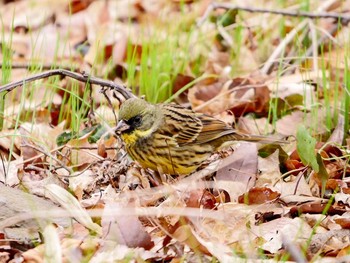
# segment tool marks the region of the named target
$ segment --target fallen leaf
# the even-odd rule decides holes
[[[148,250],[154,246],[153,242],[150,235],[146,232],[144,227],[137,216],[127,215],[123,215],[123,208],[121,204],[109,202],[105,205],[104,213],[102,216],[102,228],[105,240],[111,240],[129,247],[142,247]]]
[[[245,185],[246,190],[255,185],[257,171],[258,165],[257,151],[257,147],[255,143],[248,143],[242,142],[235,150],[233,154],[223,160],[217,172],[216,179],[219,181],[230,181],[239,182]]]
[[[343,208],[342,208],[334,206],[328,206],[328,204],[312,203],[310,204],[305,204],[293,207],[290,210],[291,216],[294,217],[301,215],[299,214],[308,213],[317,214],[324,213],[332,215],[336,214],[341,215],[347,211]]]
[[[248,205],[257,204],[262,204],[268,202],[275,201],[280,197],[280,193],[276,192],[269,188],[265,187],[253,187],[246,193],[240,196],[239,195],[238,201],[239,203],[243,203]]]

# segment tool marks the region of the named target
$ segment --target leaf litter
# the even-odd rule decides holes
[[[256,262],[260,260],[329,262],[346,258],[349,250],[349,218],[348,119],[343,107],[348,102],[343,101],[349,54],[345,47],[349,43],[348,24],[336,24],[334,19],[311,20],[309,29],[301,29],[294,17],[216,9],[209,13],[211,1],[151,1],[136,0],[130,1],[27,1],[2,2],[0,11],[3,17],[2,36],[3,80],[5,76],[6,47],[10,50],[11,74],[7,82],[18,80],[46,68],[70,68],[125,84],[136,93],[141,90],[142,72],[142,53],[151,39],[159,49],[166,40],[175,39],[177,51],[172,60],[184,59],[184,64],[169,75],[170,96],[188,86],[174,101],[214,116],[249,134],[276,134],[275,139],[287,136],[290,143],[279,147],[239,142],[235,145],[211,156],[199,170],[187,177],[179,178],[161,175],[141,168],[127,156],[120,140],[113,135],[114,118],[113,110],[117,110],[122,99],[112,91],[105,99],[96,86],[90,87],[66,78],[54,77],[20,86],[4,97],[5,106],[1,118],[5,121],[0,136],[0,171],[2,208],[0,227],[3,259],[14,263],[17,257],[25,262],[68,261],[109,262],[130,259],[136,261],[184,261]],[[348,15],[347,1],[330,0],[319,6],[316,0],[309,4],[320,11]],[[271,60],[282,44],[285,53],[279,59]],[[288,33],[298,29],[298,40],[288,40]],[[294,1],[288,1],[288,10],[295,10]],[[263,8],[277,8],[270,0]],[[298,45],[314,52],[304,54]],[[316,41],[312,32],[316,27],[319,35]],[[150,61],[146,62],[147,68],[157,68]],[[261,5],[252,0],[250,6]],[[176,24],[176,31],[172,29],[171,23]],[[208,76],[196,82],[200,76]]]

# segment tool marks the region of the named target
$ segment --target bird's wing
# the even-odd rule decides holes
[[[161,104],[161,110],[164,116],[165,123],[160,129],[161,132],[170,137],[171,136],[174,140],[180,146],[192,143],[196,141],[203,127],[201,120],[198,117],[196,113],[179,105],[173,104]]]
[[[202,114],[198,116],[203,126],[201,131],[198,135],[196,141],[194,142],[200,144],[202,143],[206,143],[217,139],[223,136],[236,133],[235,130],[222,121],[207,115]]]
[[[173,104],[162,104],[162,111],[165,117],[166,125],[160,129],[166,134],[167,134],[173,138],[179,146],[189,145],[194,144],[200,144],[209,142],[229,134],[234,134],[235,130],[222,121],[221,121],[210,116],[199,113],[196,113],[179,105]]]

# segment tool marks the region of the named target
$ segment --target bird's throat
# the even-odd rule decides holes
[[[140,140],[148,138],[152,133],[154,131],[151,129],[147,129],[149,130],[134,130],[133,132],[129,133],[123,133],[121,136],[126,145],[132,145],[136,143]]]

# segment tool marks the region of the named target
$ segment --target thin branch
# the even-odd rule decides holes
[[[304,20],[291,30],[288,34],[280,43],[274,50],[273,52],[266,62],[261,70],[262,74],[268,74],[274,63],[274,62],[280,55],[285,49],[288,44],[292,41],[299,31],[303,30],[306,25],[307,27],[308,21],[306,20]]]
[[[304,263],[308,262],[306,261],[304,253],[301,250],[299,246],[298,246],[294,243],[292,241],[286,233],[285,235],[282,231],[281,235],[283,247],[289,252],[292,257],[292,259],[299,263]]]
[[[42,64],[38,62],[39,63],[29,62],[12,62],[11,65],[11,69],[29,69],[33,67],[39,68],[41,70],[51,70],[55,68],[77,71],[78,69],[78,67],[70,65],[57,65],[53,63],[46,63]],[[3,68],[4,64],[5,63],[0,63],[0,68]]]
[[[313,19],[324,18],[331,18],[343,20],[342,23],[346,24],[350,22],[350,14],[344,14],[333,12],[314,12],[314,13],[302,11],[290,11],[278,9],[268,9],[262,8],[246,7],[228,3],[219,3],[213,2],[215,3],[210,4],[201,18],[197,23],[198,26],[201,26],[207,18],[211,12],[217,9],[238,10],[254,13],[265,13],[274,14],[293,17],[305,17]]]
[[[27,83],[41,79],[47,78],[53,76],[58,75],[72,78],[78,81],[88,83],[110,88],[118,92],[127,99],[131,98],[136,96],[124,86],[111,81],[93,77],[88,74],[84,73],[78,73],[63,69],[54,69],[37,74],[24,79],[19,81],[14,82],[1,86],[0,87],[0,93],[5,91],[9,92],[19,86],[25,85]]]
[[[25,143],[20,146],[22,147],[28,147],[33,149],[39,152],[40,152],[46,156],[57,162],[63,168],[71,174],[73,173],[73,170],[70,168],[64,165],[63,162],[62,162],[50,153],[48,152],[46,152],[38,147],[35,146],[27,143]]]
[[[296,34],[307,26],[309,20],[305,20],[301,22],[294,28],[287,35],[275,49],[271,56],[269,58],[266,62],[261,71],[264,74],[268,74],[271,69],[273,65],[273,61],[275,61],[285,48],[293,39]],[[320,15],[325,14],[335,14],[333,13],[324,13],[323,11],[330,7],[334,2],[334,0],[330,0],[323,3],[323,4],[319,6],[314,14]],[[341,22],[345,23],[345,19]],[[348,23],[350,20],[347,20]]]

